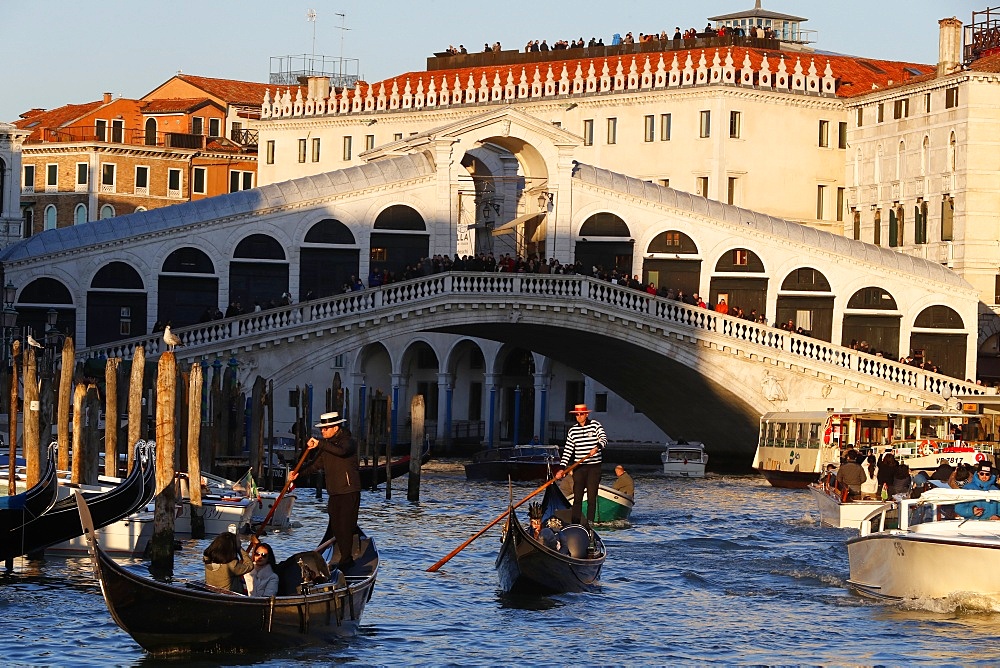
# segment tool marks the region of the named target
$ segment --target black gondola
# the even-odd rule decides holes
[[[373,592],[379,564],[379,556],[373,541],[358,528],[353,553],[356,562],[346,574],[335,570],[330,582],[309,586],[300,593],[270,597],[252,597],[209,588],[202,583],[164,583],[138,574],[119,565],[100,549],[83,495],[76,494],[92,561],[108,609],[114,621],[148,652],[155,654],[173,654],[197,652],[241,653],[285,647],[296,647],[309,642],[327,642],[336,638],[355,635],[364,609]],[[333,545],[323,556],[333,565],[340,560]]]
[[[371,489],[386,482],[387,474],[385,462],[378,464],[367,463],[359,466],[360,478],[362,489]],[[389,467],[393,479],[409,474],[411,455],[405,455],[391,460]],[[424,450],[421,459],[421,465],[426,463],[430,458],[429,448]]]
[[[153,498],[155,491],[155,462],[152,445],[141,441],[136,444],[135,465],[131,473],[117,485],[103,492],[84,492],[96,528],[105,527],[145,507]],[[6,559],[33,552],[84,535],[75,498],[67,497],[58,501],[42,515],[11,530],[6,541],[0,547],[0,559]]]
[[[474,454],[471,462],[464,466],[467,480],[518,481],[547,480],[552,474],[552,468],[559,463],[559,446],[527,445],[518,445],[513,447],[492,448],[480,451]]]
[[[606,551],[600,536],[594,531],[592,546],[588,532],[583,526],[569,524],[570,506],[556,484],[547,487],[541,505],[542,526],[548,526],[550,534],[543,531],[543,540],[534,540],[520,523],[514,509],[510,510],[502,544],[496,562],[501,590],[507,593],[541,595],[588,591],[596,588],[606,556]]]
[[[38,518],[51,508],[57,499],[58,489],[58,481],[56,463],[56,446],[53,442],[47,449],[47,462],[39,481],[25,492],[11,496],[0,496],[0,535],[3,539],[0,544],[7,547],[15,538],[14,534],[19,531],[24,524]]]

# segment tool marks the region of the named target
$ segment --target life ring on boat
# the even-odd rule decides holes
[[[919,446],[919,454],[922,456],[927,456],[932,454],[938,452],[937,442],[928,440],[922,440]]]
[[[986,456],[984,453],[978,452],[975,455],[975,459],[977,462],[981,462],[986,460]]]

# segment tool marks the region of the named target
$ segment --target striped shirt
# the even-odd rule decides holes
[[[561,465],[565,467],[582,459],[596,446],[598,450],[594,456],[586,460],[586,464],[600,464],[602,460],[602,449],[607,446],[608,441],[604,428],[598,421],[588,419],[583,426],[577,423],[568,428],[566,442],[561,459]]]

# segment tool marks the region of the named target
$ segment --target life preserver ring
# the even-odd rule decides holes
[[[984,453],[978,452],[975,454],[975,458],[977,462],[981,462],[986,460],[986,456]]]

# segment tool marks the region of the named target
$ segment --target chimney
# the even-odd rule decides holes
[[[104,104],[108,104],[113,101],[112,100],[112,93],[108,92],[104,92],[106,93],[103,93],[103,102]]]
[[[955,17],[939,20],[939,59],[937,69],[937,76],[943,76],[959,69],[961,65],[961,36],[962,22]]]

